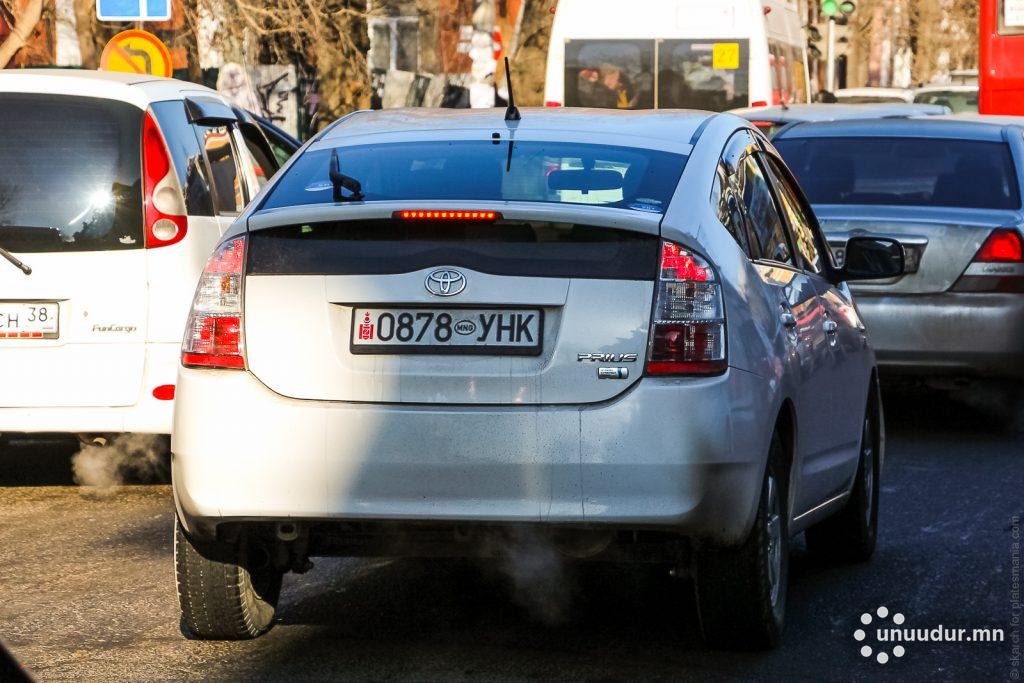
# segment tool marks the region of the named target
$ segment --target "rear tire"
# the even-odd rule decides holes
[[[700,625],[705,641],[713,647],[747,650],[771,649],[779,645],[783,629],[788,575],[788,511],[784,449],[777,432],[773,438],[754,525],[745,541],[736,548],[712,549],[698,553],[695,559],[695,584]]]
[[[806,540],[808,549],[834,560],[857,563],[865,562],[871,558],[877,543],[878,525],[879,458],[875,428],[877,412],[873,405],[869,405],[865,416],[860,449],[860,458],[854,486],[850,498],[842,509],[832,516],[807,529]]]
[[[258,568],[248,566],[255,553],[248,553],[244,539],[239,545],[195,543],[185,534],[179,521],[175,519],[174,553],[177,588],[183,628],[189,635],[198,639],[231,640],[256,638],[271,628],[284,574],[264,559]]]

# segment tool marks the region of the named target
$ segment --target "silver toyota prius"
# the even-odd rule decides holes
[[[270,629],[284,573],[308,569],[310,556],[481,556],[500,552],[502,539],[525,535],[572,558],[656,562],[694,579],[702,631],[711,644],[746,648],[775,646],[784,624],[789,537],[806,530],[810,547],[841,559],[866,560],[874,550],[884,432],[873,351],[845,281],[898,276],[904,264],[901,245],[880,237],[849,240],[844,269],[835,269],[808,202],[769,141],[745,120],[725,114],[526,109],[517,112],[433,110],[360,112],[342,119],[305,145],[227,232],[201,277],[183,342],[173,433],[176,574],[184,625],[197,638],[248,638]]]

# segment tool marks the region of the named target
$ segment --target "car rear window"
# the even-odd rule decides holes
[[[356,275],[406,273],[442,264],[463,267],[491,274],[532,277],[653,280],[657,267],[659,236],[630,231],[585,225],[539,221],[500,220],[493,224],[376,219],[294,225],[257,230],[250,234],[248,273],[254,275]]]
[[[557,142],[518,141],[510,150],[508,141],[487,141],[434,141],[341,147],[337,150],[341,173],[360,181],[365,201],[422,200],[516,201],[608,206],[663,214],[687,161],[686,155],[637,148]],[[260,208],[272,208],[333,202],[333,190],[329,177],[332,149],[308,152],[294,162]]]
[[[927,206],[1015,210],[1021,206],[1018,182],[1011,153],[1007,145],[999,142],[947,139],[883,137],[779,138],[773,142],[799,180],[809,199],[813,204]]]
[[[0,215],[0,246],[19,252],[91,251],[143,248],[140,154],[142,110],[125,103],[97,98],[48,95],[0,93]]]
[[[979,109],[979,91],[974,91],[951,90],[949,91],[929,91],[917,94],[914,99],[915,103],[938,105],[949,107],[953,113],[977,113]]]

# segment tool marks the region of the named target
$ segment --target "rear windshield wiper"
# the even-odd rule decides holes
[[[341,173],[337,148],[334,148],[331,153],[329,177],[333,186],[334,202],[357,201],[364,199],[361,190],[361,183],[356,179]],[[347,197],[343,195],[343,188],[352,193]]]
[[[32,274],[32,268],[25,264],[6,249],[0,246],[0,256],[1,256],[23,272],[27,276]]]

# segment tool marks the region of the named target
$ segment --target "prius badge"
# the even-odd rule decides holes
[[[460,294],[467,287],[467,281],[464,275],[457,270],[444,268],[433,271],[427,276],[425,283],[426,288],[431,294],[444,297],[454,296]]]

